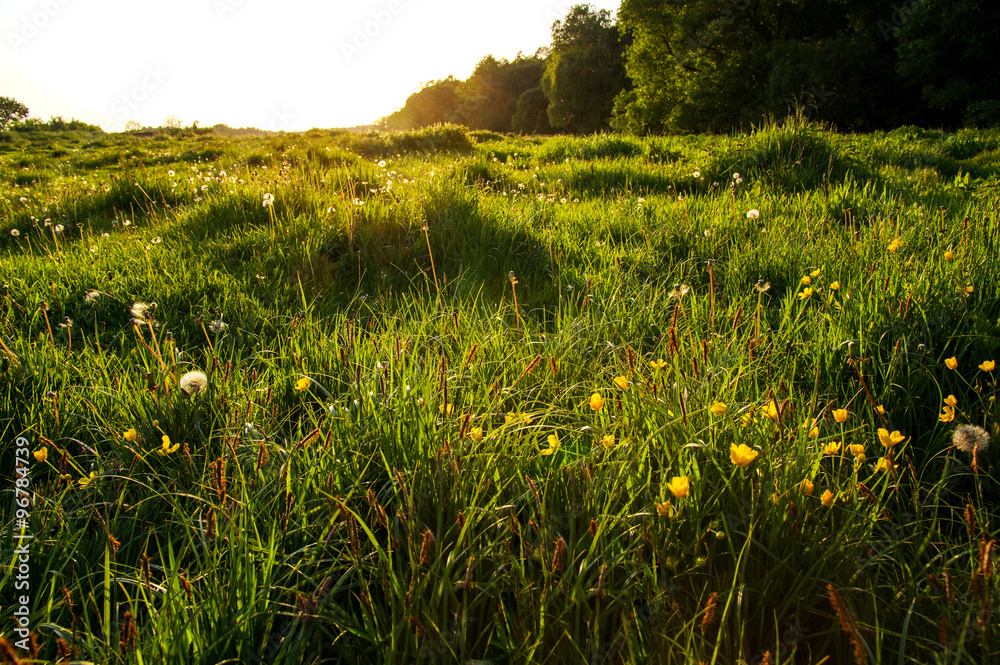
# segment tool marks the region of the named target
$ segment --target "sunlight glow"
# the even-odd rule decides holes
[[[325,4],[296,0],[176,0],[170,3],[121,0],[6,0],[0,8],[0,25],[6,26],[0,46],[0,92],[27,104],[33,117],[46,120],[51,116],[74,117],[116,132],[130,119],[151,127],[163,124],[168,116],[177,116],[184,125],[225,123],[233,127],[252,126],[264,129],[296,131],[317,127],[343,127],[367,124],[400,108],[408,95],[428,81],[453,76],[465,79],[487,53],[508,59],[550,45],[552,21],[564,17],[573,3],[566,0],[514,0],[503,3],[471,3],[464,0],[365,0]],[[616,10],[619,2],[594,2],[595,7]]]

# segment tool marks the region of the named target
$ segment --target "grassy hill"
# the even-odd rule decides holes
[[[271,137],[93,135],[49,132],[0,141],[0,426],[5,487],[27,474],[35,502],[5,515],[0,547],[13,563],[21,534],[30,534],[29,605],[41,661],[65,657],[93,662],[712,663],[987,662],[1000,655],[996,556],[1000,469],[998,448],[967,452],[998,430],[1000,131],[945,133],[905,127],[887,134],[841,135],[811,123],[791,121],[739,136],[517,138],[445,126],[402,135],[321,131]],[[18,581],[17,564],[2,570],[4,589]]]

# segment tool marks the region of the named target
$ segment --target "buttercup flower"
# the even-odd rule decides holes
[[[444,404],[440,404],[438,408],[439,408],[439,412],[443,415],[449,416],[453,415],[454,409],[454,403],[450,403],[445,406]]]
[[[37,462],[44,463],[47,458],[47,447],[43,447],[33,452],[33,455]]]
[[[551,434],[547,438],[548,446],[549,447],[541,451],[541,455],[551,455],[558,451],[560,444],[557,434]]]
[[[809,286],[811,283],[811,277],[807,275],[801,278],[801,284],[805,286]]]
[[[682,476],[678,477],[673,477],[667,485],[668,488],[675,498],[682,498],[689,493],[690,485],[689,480],[687,476]]]
[[[957,407],[957,399],[954,395],[950,395],[944,399],[945,404],[953,407]]]
[[[945,260],[950,261],[954,259],[954,254],[951,250],[947,250],[944,254],[944,256]]]
[[[610,434],[603,436],[601,442],[605,449],[610,450],[614,449],[616,443],[616,439],[613,434]]]
[[[176,452],[180,445],[179,443],[174,443],[172,446],[169,436],[163,435],[161,438],[161,447],[157,452],[162,456],[164,456]]]
[[[618,388],[623,390],[628,388],[629,383],[628,379],[624,376],[618,376],[613,379],[613,384]]]
[[[481,440],[483,436],[483,427],[477,427],[469,430],[468,434],[469,438],[475,441]]]
[[[829,284],[828,288],[831,290],[837,290],[841,287],[839,281],[834,281]]]
[[[663,517],[671,517],[676,511],[669,500],[667,502],[663,503],[656,502],[656,508],[658,516]]]
[[[589,404],[590,408],[594,411],[600,411],[604,407],[605,403],[605,399],[598,393],[596,392],[592,394],[589,400]]]
[[[298,391],[304,391],[308,389],[311,385],[311,381],[308,377],[303,377],[298,380],[293,388]]]
[[[885,415],[885,409],[883,405],[878,405],[875,407],[875,411],[880,415]]]
[[[800,482],[798,486],[798,490],[802,493],[806,495],[812,495],[814,491],[815,485],[811,480],[807,478]]]
[[[885,457],[881,457],[877,462],[874,469],[876,472],[881,471],[888,471],[890,467],[889,461]],[[898,468],[898,465],[892,465],[892,468]]]
[[[881,443],[886,447],[890,448],[903,441],[906,438],[898,431],[894,431],[890,433],[889,431],[883,428],[879,428],[877,432]]]
[[[836,422],[840,423],[844,423],[848,419],[849,413],[847,409],[837,409],[833,411],[833,415]]]
[[[734,465],[738,465],[744,468],[750,464],[759,455],[758,451],[752,449],[745,444],[731,444],[731,461]]]
[[[939,416],[939,422],[952,422],[955,418],[955,407],[948,405],[943,406],[943,412]]]
[[[901,242],[898,238],[891,241],[888,247],[888,251],[891,253],[896,253],[901,246]]]
[[[125,440],[130,442],[134,442],[138,435],[137,431],[133,428],[129,428],[131,429],[126,430],[122,435]]]
[[[715,402],[708,408],[712,413],[719,416],[725,415],[728,411],[728,407],[725,403]]]
[[[89,475],[83,478],[79,479],[78,483],[81,488],[84,488],[92,482],[97,475],[95,471],[91,471]]]
[[[832,506],[835,496],[829,489],[825,490],[821,497],[821,502],[823,506],[828,508]]]
[[[849,444],[849,450],[852,455],[856,457],[863,456],[865,447],[861,444]]]
[[[779,411],[777,406],[774,401],[771,401],[762,407],[762,413],[768,418],[776,421],[779,415]]]
[[[813,291],[812,287],[808,287],[798,294],[798,298],[801,300],[804,300],[808,298],[812,295]]]
[[[945,364],[947,368],[951,370],[955,370],[958,366],[958,362],[957,357],[954,356],[950,358],[945,360]]]
[[[659,371],[663,369],[668,363],[661,358],[655,361],[651,361],[650,364],[651,368],[655,371]]]
[[[823,455],[832,455],[837,453],[841,450],[842,442],[829,442],[824,446],[823,451]]]
[[[812,419],[810,423],[807,425],[809,438],[818,438],[819,434],[819,430],[816,419]]]
[[[990,372],[994,370],[996,366],[996,362],[994,360],[985,361],[979,365],[979,369],[985,372]]]

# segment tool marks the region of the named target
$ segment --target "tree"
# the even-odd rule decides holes
[[[549,101],[548,118],[552,126],[576,133],[591,133],[608,128],[615,97],[629,86],[624,64],[624,45],[607,9],[596,11],[591,5],[574,5],[565,18],[554,23],[552,31],[553,43],[542,81],[543,91]]]
[[[29,109],[23,104],[12,98],[6,97],[0,97],[0,131],[6,130],[12,124],[23,121],[29,114]]]
[[[517,110],[518,100],[526,91],[540,85],[545,60],[538,55],[528,56],[519,53],[513,61],[487,56],[480,61],[473,73],[462,85],[459,92],[460,103],[450,121],[472,128],[504,133],[512,131],[512,120]]]
[[[881,24],[894,16],[893,0],[698,0],[623,0],[619,21],[634,35],[627,56],[627,70],[636,88],[616,101],[614,126],[631,131],[724,131],[759,123],[766,117],[783,115],[795,105],[845,128],[868,129],[912,121],[919,115],[919,91],[901,81],[895,70],[896,55],[892,44],[883,36]]]
[[[1000,72],[994,60],[996,47],[1000,42],[1000,6],[993,0],[924,0],[906,8],[906,14],[897,18],[898,28],[892,32],[897,40],[896,49],[899,55],[897,71],[904,80],[920,88],[922,96],[932,112],[939,114],[940,123],[954,125],[964,120],[970,124],[995,124],[1000,121]]]
[[[398,110],[384,119],[383,123],[386,128],[392,130],[402,130],[420,128],[448,121],[458,105],[458,89],[462,82],[450,76],[446,79],[429,82],[408,97],[403,108]]]

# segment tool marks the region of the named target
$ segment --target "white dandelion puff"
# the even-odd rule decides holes
[[[188,396],[192,396],[203,393],[207,389],[208,383],[207,375],[200,371],[192,371],[186,373],[180,378],[179,385],[180,389]]]

